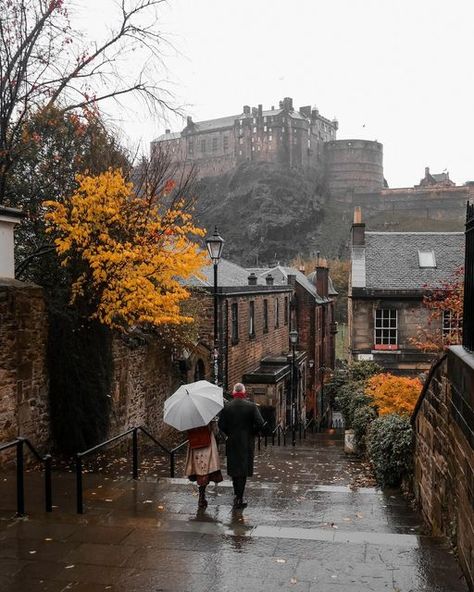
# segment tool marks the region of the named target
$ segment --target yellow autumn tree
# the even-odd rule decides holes
[[[380,415],[395,413],[402,415],[408,415],[412,413],[422,389],[422,384],[419,379],[393,375],[388,373],[382,373],[375,375],[368,379],[365,390],[365,394],[371,397]]]
[[[194,320],[182,312],[182,303],[190,296],[183,280],[201,269],[206,262],[206,256],[195,241],[205,233],[194,224],[182,197],[172,198],[175,183],[167,181],[158,193],[143,182],[136,191],[131,182],[126,181],[121,171],[112,169],[96,176],[79,175],[77,179],[78,187],[74,194],[64,203],[45,201],[48,232],[54,235],[56,249],[63,266],[68,267],[72,276],[71,303],[86,303],[88,316],[110,327],[122,329],[137,325],[149,324],[154,326],[183,324]]]

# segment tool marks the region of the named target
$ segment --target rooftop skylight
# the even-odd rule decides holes
[[[421,251],[423,250],[418,250],[418,259],[420,268],[436,268],[436,262],[435,255],[433,250]]]

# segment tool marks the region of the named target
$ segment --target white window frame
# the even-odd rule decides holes
[[[374,345],[383,348],[391,349],[395,346],[398,347],[398,340],[399,336],[398,331],[398,310],[391,308],[379,308],[374,310]]]
[[[442,330],[443,341],[450,341],[454,338],[458,342],[462,329],[462,319],[460,315],[455,313],[451,310],[444,310],[441,318]]]

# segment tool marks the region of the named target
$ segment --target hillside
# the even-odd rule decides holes
[[[323,193],[320,181],[316,174],[306,174],[270,163],[243,164],[233,171],[218,177],[202,179],[199,183],[196,210],[197,222],[211,231],[217,223],[221,235],[226,239],[225,256],[244,265],[263,265],[277,262],[288,262],[298,254],[308,254],[317,250],[323,250],[319,242],[319,228],[323,218],[322,211]]]

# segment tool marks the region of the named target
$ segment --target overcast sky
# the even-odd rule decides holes
[[[182,104],[195,121],[240,113],[244,104],[269,108],[285,96],[293,97],[296,107],[309,104],[317,106],[322,115],[339,120],[338,138],[364,138],[383,142],[385,176],[391,187],[412,186],[423,176],[426,165],[434,172],[449,170],[451,178],[459,184],[474,178],[474,167],[471,144],[474,138],[474,0],[271,0],[170,0],[162,10],[162,30],[176,50],[167,47],[163,76],[177,106]],[[178,131],[184,124],[178,120],[152,120],[144,110],[130,102],[126,111],[112,110],[115,120],[134,144],[140,142],[146,151],[150,141],[169,127]],[[110,19],[112,0],[75,0],[77,20],[94,36]]]

